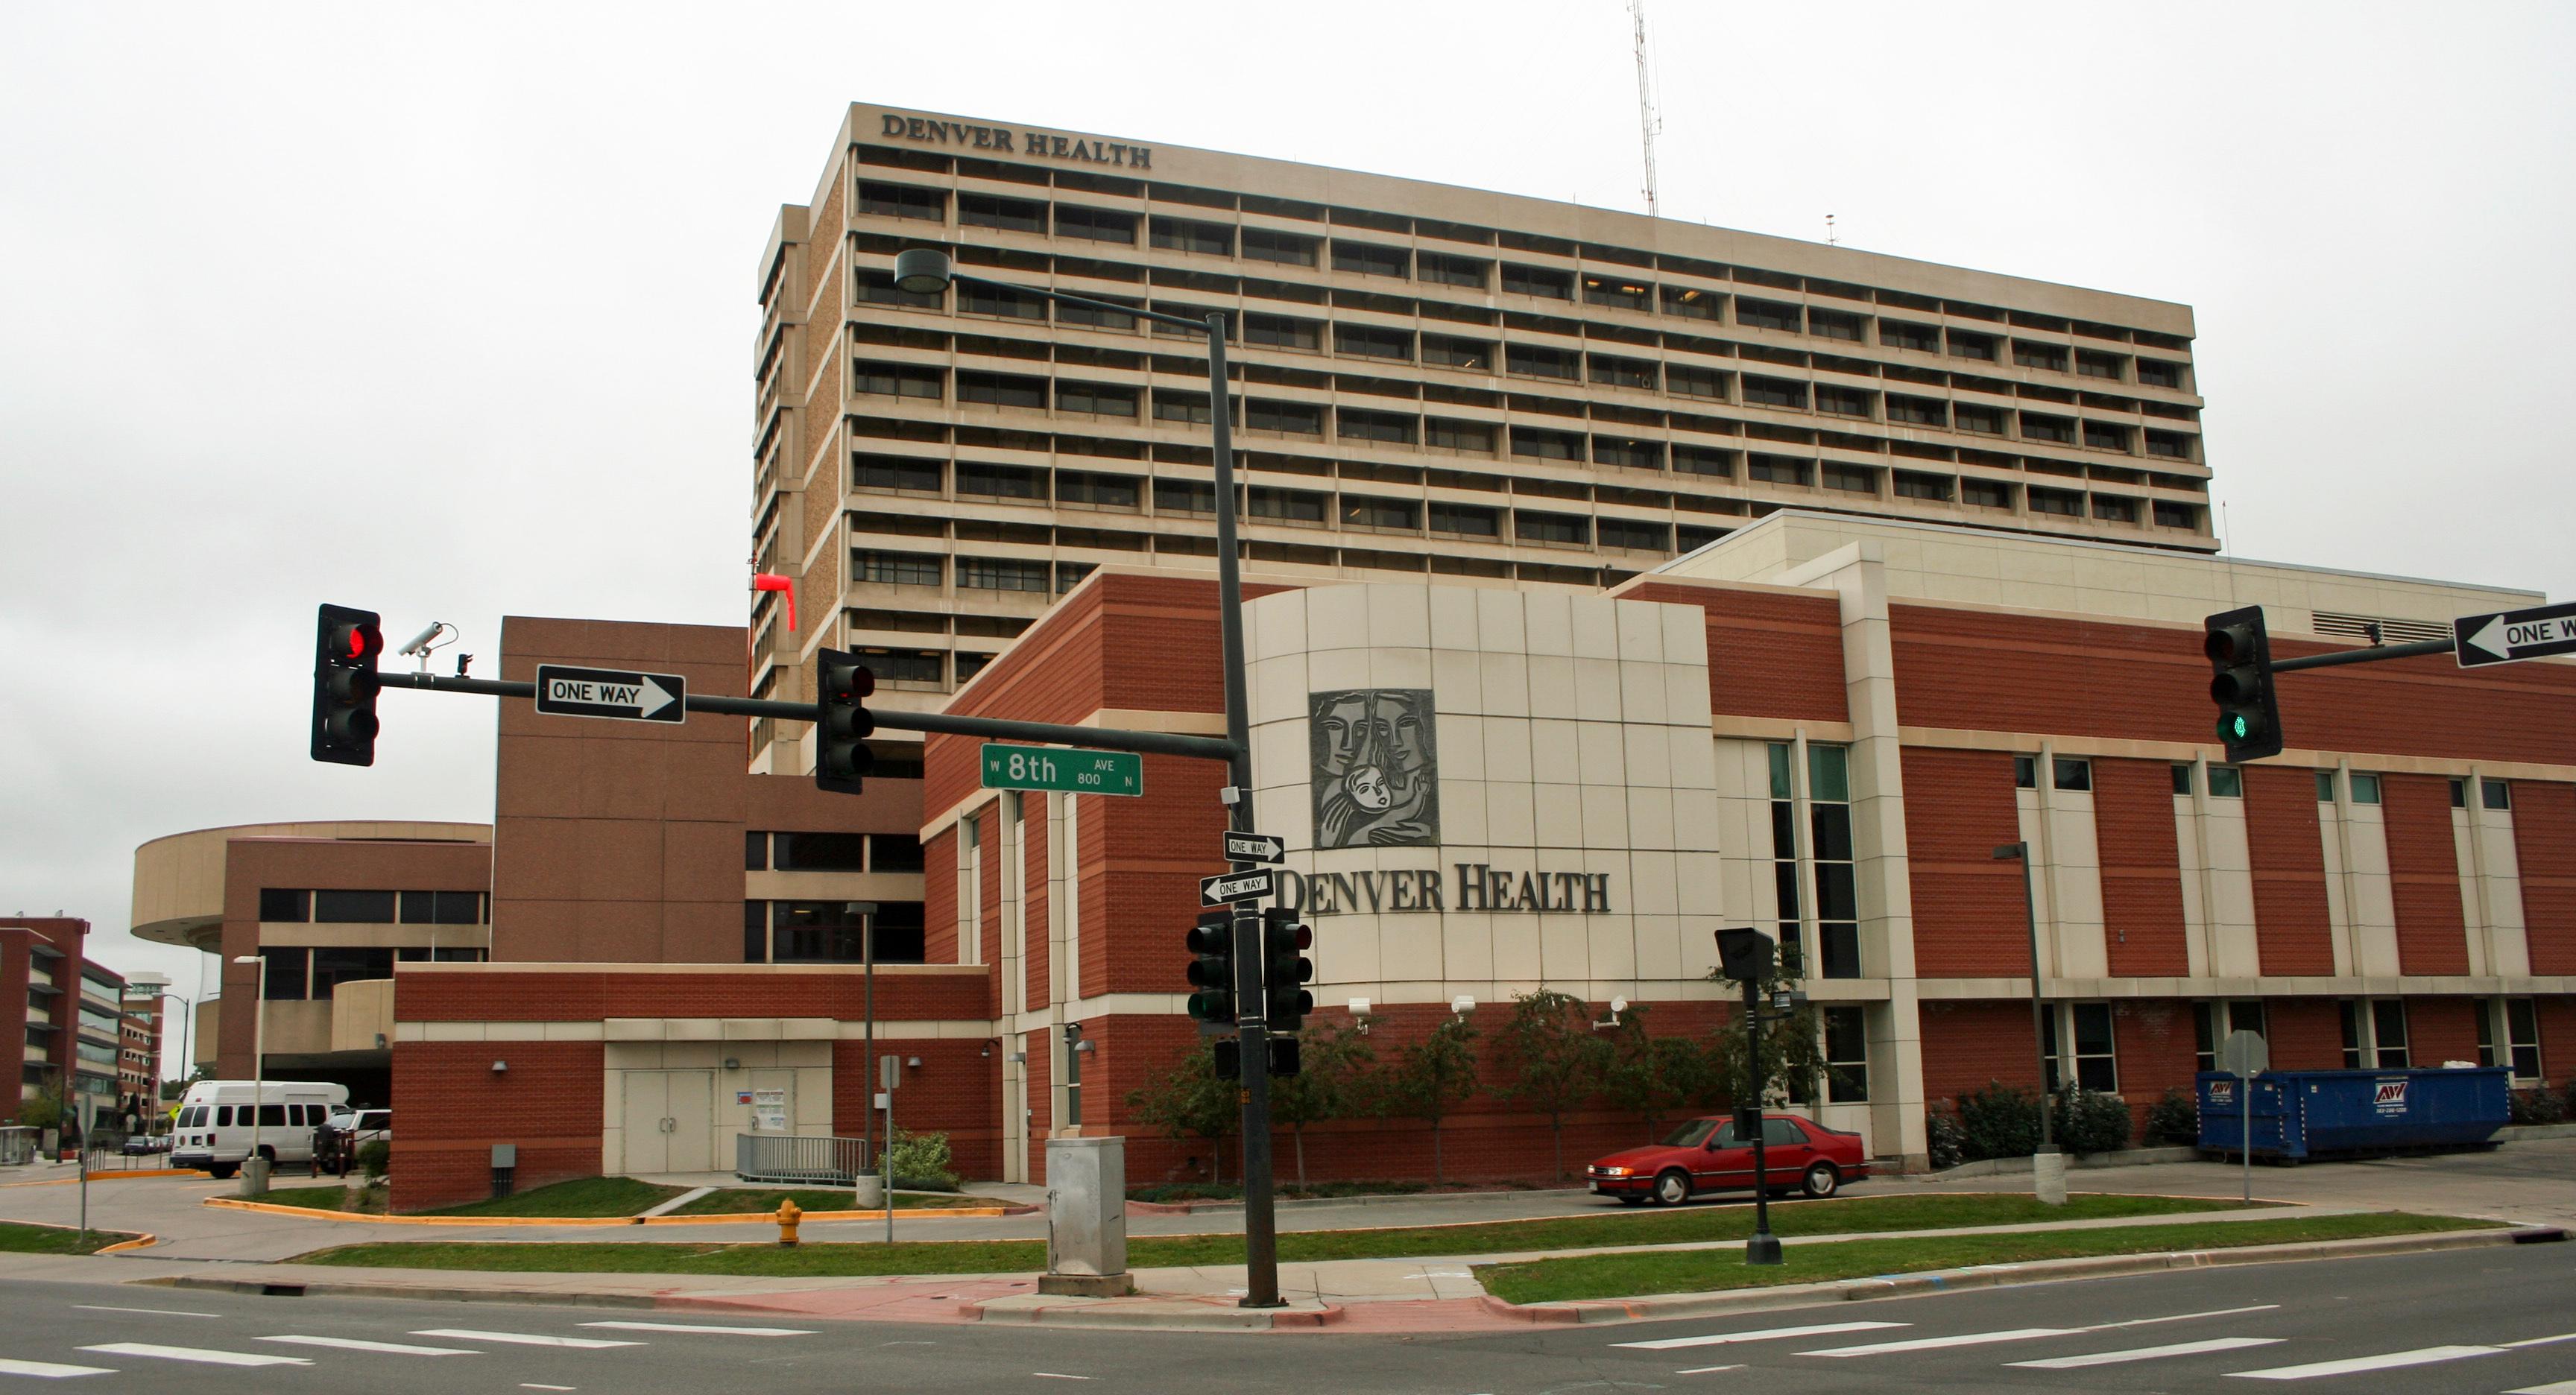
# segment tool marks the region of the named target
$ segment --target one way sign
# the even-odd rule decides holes
[[[2456,662],[2462,669],[2576,652],[2576,602],[2544,607],[2461,617],[2453,621]]]
[[[535,707],[540,714],[675,723],[686,720],[685,680],[677,675],[542,665],[537,668]]]

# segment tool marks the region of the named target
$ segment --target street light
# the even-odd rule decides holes
[[[268,1170],[261,1156],[260,1122],[264,1106],[264,1019],[266,960],[265,955],[243,955],[232,957],[233,964],[257,966],[252,1012],[254,1020],[254,1086],[251,1145],[242,1167],[249,1183],[246,1189],[250,1195],[257,1195],[267,1190]]]
[[[1254,833],[1233,460],[1225,315],[1216,312],[1197,320],[1085,296],[1003,281],[956,271],[946,250],[916,246],[897,253],[892,274],[899,289],[914,295],[943,294],[953,282],[969,282],[1204,334],[1207,340],[1218,558],[1220,641],[1229,777],[1221,797],[1228,806],[1232,831]],[[1284,1307],[1278,1291],[1267,1071],[1248,1068],[1242,1080],[1248,1290],[1242,1308]],[[1267,1062],[1267,1023],[1258,994],[1245,1003],[1239,994],[1237,1032],[1244,1061]],[[1258,960],[1259,941],[1237,947],[1237,957]],[[1257,937],[1260,920],[1236,920],[1239,937],[1248,923]]]
[[[2043,1200],[2055,1205],[2063,1201],[2063,1166],[2053,1137],[2041,969],[2028,842],[2017,842],[1995,847],[1993,859],[2019,861],[2021,868],[2030,959],[2031,1004],[2035,1054],[2039,1067],[2040,1140],[2034,1160],[2034,1191]]]

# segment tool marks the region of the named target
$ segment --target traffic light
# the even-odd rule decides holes
[[[1187,1004],[1189,1014],[1199,1021],[1229,1023],[1236,1021],[1233,911],[1229,906],[1203,912],[1187,934],[1186,945],[1193,957],[1186,974],[1193,989]]]
[[[1293,1077],[1301,1072],[1300,1040],[1292,1036],[1270,1036],[1266,1043],[1268,1055],[1268,1074],[1274,1077]]]
[[[1221,1080],[1241,1080],[1241,1049],[1239,1040],[1231,1037],[1213,1039],[1211,1043],[1213,1054],[1213,1075]]]
[[[853,653],[826,648],[819,651],[817,669],[817,740],[815,779],[818,790],[858,794],[873,766],[873,756],[865,743],[874,730],[875,721],[864,705],[875,689],[872,671]]]
[[[1313,996],[1303,985],[1313,980],[1315,968],[1304,952],[1313,946],[1312,928],[1297,921],[1295,910],[1279,907],[1264,909],[1262,931],[1263,979],[1267,1025],[1271,1033],[1297,1032],[1305,1015],[1313,1010]]]
[[[378,666],[382,644],[379,614],[325,603],[318,612],[311,749],[312,760],[370,767],[379,728],[376,706],[379,690]]]
[[[2218,709],[2217,731],[2232,764],[2276,755],[2284,748],[2271,668],[2267,632],[2261,606],[2250,606],[2206,617],[2204,649],[2214,669],[2209,692]]]

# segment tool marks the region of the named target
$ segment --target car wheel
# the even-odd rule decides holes
[[[209,1163],[206,1170],[214,1180],[229,1180],[237,1176],[238,1164]]]
[[[1679,1205],[1689,1200],[1691,1193],[1691,1183],[1686,1173],[1676,1169],[1659,1174],[1653,1186],[1652,1198],[1659,1205]]]
[[[1837,1169],[1830,1163],[1818,1162],[1806,1170],[1802,1182],[1802,1190],[1807,1197],[1820,1199],[1832,1196],[1838,1191],[1840,1178]]]

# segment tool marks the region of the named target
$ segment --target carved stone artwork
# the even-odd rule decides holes
[[[1357,689],[1310,694],[1311,775],[1317,848],[1437,846],[1440,842],[1437,770],[1432,694],[1428,689]]]

